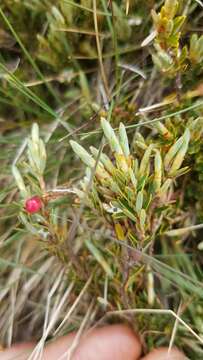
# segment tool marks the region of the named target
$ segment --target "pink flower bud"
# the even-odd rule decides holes
[[[33,196],[33,197],[28,199],[25,204],[25,208],[27,212],[32,214],[33,213],[39,212],[42,207],[42,202],[40,197],[38,196]]]

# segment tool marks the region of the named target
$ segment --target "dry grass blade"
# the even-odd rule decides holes
[[[109,89],[106,75],[103,63],[101,46],[100,43],[98,26],[97,13],[97,4],[96,0],[93,0],[93,12],[95,31],[96,37],[96,41],[98,54],[98,58],[100,66],[102,80],[103,82],[107,97],[109,100],[110,94],[110,93]]]

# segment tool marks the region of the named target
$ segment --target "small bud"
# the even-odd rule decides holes
[[[33,197],[28,199],[27,201],[26,199],[25,207],[26,211],[31,214],[38,212],[39,212],[42,207],[42,201],[40,197],[38,196],[33,196]]]

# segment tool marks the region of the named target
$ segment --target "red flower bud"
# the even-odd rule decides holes
[[[32,214],[33,213],[39,212],[39,211],[42,207],[42,201],[40,197],[38,196],[33,196],[33,197],[27,200],[26,199],[25,208],[27,212]]]

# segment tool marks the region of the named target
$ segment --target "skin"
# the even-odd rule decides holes
[[[154,349],[151,353],[144,357],[141,357],[141,344],[136,334],[128,327],[124,325],[110,325],[95,329],[83,336],[71,357],[71,360],[139,360],[186,360],[186,357],[175,348],[168,355],[167,348]],[[75,335],[76,334],[72,333],[60,338],[46,346],[43,355],[42,360],[57,360],[68,350],[73,342]],[[14,345],[10,348],[0,352],[0,360],[10,360],[14,359],[19,360],[27,360],[34,346],[34,343],[21,343],[23,344]],[[67,356],[62,359],[67,360]]]

